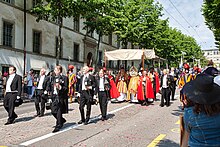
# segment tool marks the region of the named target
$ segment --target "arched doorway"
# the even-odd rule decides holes
[[[87,55],[87,66],[91,67],[92,66],[93,58],[92,60],[93,56],[93,55],[90,51]]]

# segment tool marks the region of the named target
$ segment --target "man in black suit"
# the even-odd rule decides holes
[[[171,84],[171,100],[174,101],[175,92],[176,88],[176,82],[178,78],[178,76],[174,68],[172,66],[170,73],[171,77],[172,75],[173,80]]]
[[[171,85],[173,80],[172,76],[168,75],[167,73],[167,69],[164,69],[163,71],[163,75],[161,77],[160,88],[162,93],[161,98],[161,102],[160,106],[163,107],[164,105],[164,98],[166,102],[165,103],[168,108],[170,105],[170,99],[171,89]]]
[[[14,112],[15,106],[15,101],[16,99],[20,99],[21,95],[22,87],[22,78],[21,76],[16,74],[16,67],[12,66],[10,66],[9,69],[9,77],[7,78],[6,87],[6,94],[3,103],[4,103],[4,107],[8,113],[8,121],[4,124],[7,125],[12,124],[17,117],[18,117],[16,113]]]
[[[56,65],[54,72],[55,72],[55,76],[52,81],[52,103],[51,110],[52,114],[56,119],[56,124],[55,128],[52,132],[54,133],[59,131],[62,127],[63,125],[66,121],[62,116],[62,114],[67,113],[68,113],[68,102],[67,104],[68,98],[68,80],[67,76],[62,75],[62,66],[58,65],[57,67]]]
[[[80,124],[84,123],[86,126],[88,123],[90,118],[91,110],[91,101],[92,103],[94,92],[95,87],[96,89],[96,84],[94,76],[90,75],[89,72],[89,68],[90,67],[87,66],[83,67],[83,74],[81,78],[81,81],[79,87],[80,99],[80,103],[79,108],[81,115],[81,120],[77,123]],[[85,119],[84,110],[85,105],[87,105],[86,117]]]
[[[35,100],[35,107],[37,112],[36,116],[42,117],[43,116],[44,116],[45,109],[45,105],[47,101],[47,96],[50,90],[49,87],[50,89],[50,81],[49,76],[48,78],[45,74],[46,72],[44,68],[43,67],[40,71],[40,75],[37,79],[37,88],[35,90],[36,95]],[[39,104],[41,103],[41,109],[39,105]]]
[[[102,121],[106,120],[107,108],[109,91],[110,87],[110,82],[108,77],[106,76],[104,76],[104,71],[101,69],[99,72],[99,77],[97,77],[96,82],[96,88],[95,95],[98,94],[98,96],[100,107],[102,117],[101,119]]]

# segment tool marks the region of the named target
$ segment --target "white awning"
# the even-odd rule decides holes
[[[107,57],[107,60],[141,60],[143,54],[145,55],[145,59],[150,59],[155,58],[155,53],[153,49],[142,49],[144,50],[140,49],[121,49],[117,50],[109,51],[105,52],[105,56]]]

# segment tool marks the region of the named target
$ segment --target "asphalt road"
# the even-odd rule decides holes
[[[172,102],[170,107],[159,107],[160,101],[156,101],[153,105],[147,106],[142,106],[138,104],[123,103],[117,104],[109,103],[108,108],[108,120],[104,122],[100,120],[100,113],[99,106],[93,106],[92,109],[91,122],[87,125],[78,125],[77,123],[80,119],[80,115],[77,103],[69,104],[70,112],[64,115],[67,121],[61,131],[57,133],[51,133],[55,124],[55,119],[51,116],[49,111],[46,112],[46,116],[42,117],[33,117],[35,114],[34,102],[26,103],[15,109],[19,116],[14,124],[6,126],[4,124],[7,120],[7,115],[2,106],[0,109],[0,145],[13,146],[49,147],[69,147],[73,146],[100,147],[151,147],[156,146],[171,147],[175,147],[179,146],[179,140],[180,136],[179,131],[179,124],[175,124],[179,121],[179,114],[182,113],[179,107],[179,99]],[[178,99],[177,94],[175,99]]]

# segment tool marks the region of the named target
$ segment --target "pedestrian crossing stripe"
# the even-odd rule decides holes
[[[167,135],[163,134],[161,134],[151,142],[147,147],[154,147]]]
[[[7,146],[0,146],[1,147],[9,147]]]

